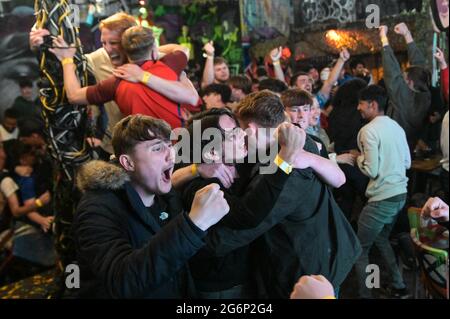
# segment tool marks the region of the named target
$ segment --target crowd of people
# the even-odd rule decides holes
[[[389,43],[389,30],[385,25],[379,28],[384,79],[377,84],[362,60],[355,58],[344,48],[331,66],[300,65],[293,73],[281,60],[283,48],[274,48],[269,54],[271,65],[255,74],[231,75],[226,59],[216,56],[213,41],[204,46],[206,60],[201,81],[194,83],[186,74],[190,51],[176,43],[157,47],[151,30],[137,25],[134,18],[124,13],[118,13],[100,22],[102,48],[86,55],[88,66],[98,83],[81,88],[73,59],[77,48],[60,37],[53,37],[53,47],[49,49],[61,63],[67,100],[72,104],[87,105],[103,128],[98,135],[88,137],[97,158],[78,168],[76,182],[82,197],[75,211],[71,232],[81,277],[80,288],[66,292],[68,296],[88,298],[178,298],[193,297],[207,299],[289,298],[338,298],[341,287],[353,268],[357,277],[359,298],[373,298],[372,291],[365,284],[372,246],[377,246],[390,274],[389,295],[395,298],[407,298],[411,295],[399,268],[390,240],[394,226],[403,218],[412,194],[409,185],[412,158],[423,148],[434,147],[427,132],[437,125],[442,125],[440,148],[443,154],[441,180],[442,200],[433,197],[424,205],[423,216],[448,224],[448,118],[448,69],[443,52],[439,50],[435,57],[441,69],[442,91],[433,90],[425,60],[406,24],[400,23],[391,31],[405,38],[410,66],[403,72]],[[57,258],[52,243],[52,175],[37,104],[30,96],[31,81],[20,83],[22,96],[5,112],[0,127],[1,194],[5,198],[0,230],[8,230],[13,217],[13,250],[18,263],[30,263],[42,270],[55,264]],[[37,50],[50,33],[43,28],[30,31],[30,46]],[[445,102],[438,106],[433,104],[442,96]]]

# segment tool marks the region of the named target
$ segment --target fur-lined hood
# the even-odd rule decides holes
[[[125,183],[129,181],[129,176],[120,166],[106,162],[97,160],[89,162],[81,167],[80,168],[77,173],[76,180],[76,184],[80,191],[85,192],[89,190],[116,190],[121,188]]]

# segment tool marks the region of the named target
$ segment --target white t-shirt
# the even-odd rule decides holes
[[[14,193],[19,189],[17,185],[12,178],[8,177],[4,177],[0,184],[0,190],[6,199]]]
[[[0,124],[0,139],[1,141],[5,141],[18,138],[19,132],[18,128],[16,127],[12,133],[10,133],[4,128],[2,124]]]
[[[13,194],[19,189],[17,185],[13,180],[13,179],[9,177],[5,177],[0,183],[0,220],[3,211],[6,205],[8,197],[9,197]]]

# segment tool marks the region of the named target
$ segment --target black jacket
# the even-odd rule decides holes
[[[352,267],[361,252],[359,241],[350,225],[336,203],[330,190],[310,169],[292,171],[278,198],[274,200],[275,204],[272,210],[258,227],[247,230],[236,230],[220,225],[209,231],[206,240],[208,250],[218,256],[224,256],[236,249],[252,243],[251,250],[253,263],[254,275],[258,283],[259,297],[282,298],[288,298],[298,278],[303,275],[321,274],[330,280],[335,287],[340,286]],[[262,176],[256,176],[259,167],[255,165],[249,188],[254,187]]]
[[[192,223],[183,211],[179,197],[173,193],[155,197],[162,213],[166,212],[171,221],[162,227],[159,222],[144,205],[136,192],[127,180],[127,176],[122,169],[114,165],[94,160],[83,167],[77,177],[78,186],[85,192],[78,206],[73,225],[73,233],[81,277],[79,297],[90,298],[181,298],[196,296],[186,262],[205,244],[202,239],[205,234]]]
[[[190,182],[183,191],[183,200],[186,207],[190,207],[192,203],[195,192],[209,184],[214,183],[219,184],[230,207],[229,213],[217,224],[211,227],[210,231],[219,225],[227,226],[233,229],[243,229],[255,227],[269,214],[276,200],[280,194],[288,177],[284,172],[277,168],[275,174],[263,175],[258,182],[250,192],[245,190],[249,182],[246,168],[249,164],[239,164],[237,168],[240,176],[229,189],[224,188],[218,179],[209,179],[197,178]],[[224,256],[219,257],[205,249],[201,249],[199,253],[191,259],[190,264],[197,288],[206,292],[226,290],[238,285],[248,284],[250,279],[250,270],[248,246],[244,245],[230,252]]]

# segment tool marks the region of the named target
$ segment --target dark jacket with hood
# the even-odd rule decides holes
[[[87,298],[177,298],[196,297],[187,262],[204,244],[203,238],[206,234],[194,225],[183,210],[178,196],[172,192],[162,196],[155,196],[155,204],[150,208],[145,207],[137,193],[128,181],[128,175],[118,166],[100,161],[93,161],[82,167],[77,176],[78,187],[85,192],[79,204],[73,223],[73,233],[81,277],[78,297]],[[150,213],[150,209],[159,210],[154,214]]]

